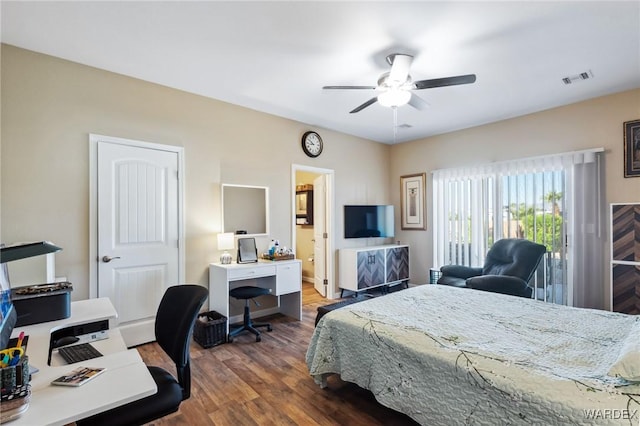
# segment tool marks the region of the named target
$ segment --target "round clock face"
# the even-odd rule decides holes
[[[323,143],[321,138],[318,133],[310,131],[304,134],[302,138],[302,149],[307,155],[311,157],[315,157],[319,156],[322,152],[323,148]]]

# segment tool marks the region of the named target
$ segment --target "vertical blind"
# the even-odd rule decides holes
[[[602,272],[602,252],[600,170],[600,154],[604,149],[598,149],[500,162],[477,166],[433,171],[433,191],[434,267],[450,264],[481,266],[488,250],[495,241],[502,238],[526,238],[547,246],[545,261],[536,277],[534,297],[547,301],[578,306],[595,307],[603,303]]]

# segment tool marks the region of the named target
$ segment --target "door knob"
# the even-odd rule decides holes
[[[120,257],[118,256],[110,257],[112,256],[106,256],[106,255],[102,257],[102,261],[106,263],[108,263],[115,259],[120,259]]]

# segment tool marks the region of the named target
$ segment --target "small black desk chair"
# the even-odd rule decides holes
[[[160,302],[155,321],[155,336],[159,345],[176,364],[177,380],[172,374],[160,367],[148,366],[149,371],[157,385],[157,393],[130,403],[75,422],[78,426],[91,425],[140,425],[165,416],[178,410],[182,401],[189,398],[191,381],[189,347],[194,323],[202,305],[208,296],[208,290],[201,285],[186,285],[169,286]]]
[[[257,327],[266,327],[268,332],[272,332],[272,327],[270,323],[253,323],[250,315],[249,300],[264,295],[270,294],[270,289],[252,286],[240,286],[229,291],[229,295],[237,299],[245,300],[243,325],[229,332],[228,341],[232,342],[234,337],[244,331],[249,331],[256,335],[256,342],[261,342],[261,333],[257,329]],[[254,302],[257,306],[259,304],[255,301]]]

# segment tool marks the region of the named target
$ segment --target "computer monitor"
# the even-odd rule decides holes
[[[17,319],[17,313],[11,299],[11,289],[10,285],[7,265],[4,263],[0,263],[0,349],[5,349],[8,343]]]
[[[7,246],[0,242],[0,349],[6,348],[17,320],[17,312],[11,300],[11,288],[9,278],[8,269],[6,263],[12,261],[45,254],[56,252],[62,249],[47,240],[33,243],[23,243]]]

